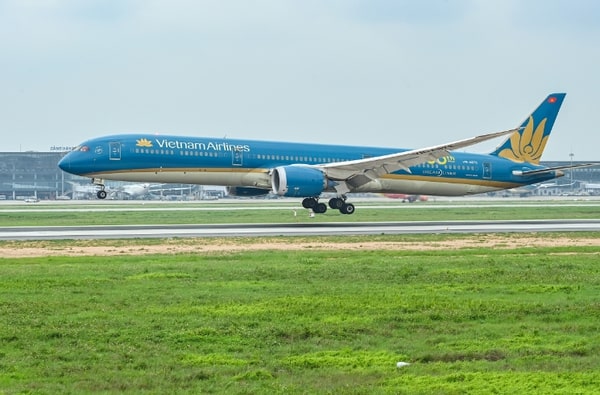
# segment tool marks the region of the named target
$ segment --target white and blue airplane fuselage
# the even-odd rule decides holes
[[[127,134],[106,136],[92,139],[80,144],[60,161],[59,166],[63,171],[91,178],[100,185],[99,198],[105,197],[103,183],[104,179],[138,182],[161,183],[180,183],[227,186],[233,195],[259,195],[271,192],[283,196],[305,198],[302,205],[319,213],[326,212],[327,206],[317,201],[322,192],[333,192],[338,196],[329,201],[329,206],[347,214],[354,212],[354,206],[346,201],[346,193],[367,192],[454,196],[469,195],[519,187],[550,180],[563,175],[562,168],[548,168],[540,165],[539,161],[565,94],[551,94],[518,128],[421,149],[382,148],[265,141],[144,134]],[[506,141],[490,154],[461,153],[456,150],[503,135],[509,135]]]

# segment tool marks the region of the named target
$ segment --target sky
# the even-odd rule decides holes
[[[49,151],[51,147],[69,147],[96,136],[120,133],[149,133],[411,148],[425,147],[515,127],[551,92],[568,93],[542,160],[557,160],[600,161],[600,132],[592,121],[600,106],[594,92],[600,92],[600,2],[591,0],[106,0],[0,0],[0,151]],[[468,149],[477,152],[489,152],[502,141],[495,141]]]

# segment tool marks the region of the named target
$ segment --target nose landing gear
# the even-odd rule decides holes
[[[105,190],[104,180],[103,179],[93,178],[91,180],[94,185],[97,185],[101,188],[99,189],[101,190],[97,191],[97,195],[98,199],[104,199],[107,197],[107,193]]]

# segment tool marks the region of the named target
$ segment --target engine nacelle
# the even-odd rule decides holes
[[[270,191],[265,189],[249,187],[227,187],[227,191],[228,195],[240,197],[249,197],[266,196]]]
[[[324,174],[320,170],[313,168],[301,166],[282,166],[274,169],[271,174],[271,182],[274,193],[281,196],[292,197],[315,197],[320,195],[327,187],[327,179]]]

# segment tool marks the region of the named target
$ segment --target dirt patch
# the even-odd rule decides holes
[[[122,240],[112,245],[106,242],[102,245],[73,244],[67,247],[62,246],[57,247],[50,244],[38,243],[41,245],[17,244],[0,247],[0,257],[10,258],[64,256],[107,256],[163,254],[202,253],[219,253],[270,250],[366,250],[400,250],[404,251],[449,250],[487,247],[488,248],[511,249],[527,247],[592,246],[599,247],[600,253],[600,238],[590,238],[548,237],[517,235],[475,235],[471,237],[435,241],[413,242],[404,241],[392,242],[375,241],[371,242],[345,242],[337,243],[314,241],[287,241],[263,239],[258,239],[252,243],[247,242],[241,243],[235,240],[227,239],[185,239],[169,240],[159,244],[124,244]]]

